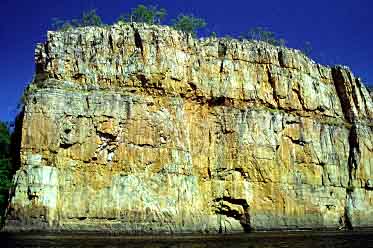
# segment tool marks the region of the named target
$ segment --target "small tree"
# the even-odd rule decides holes
[[[141,4],[136,7],[136,8],[132,9],[130,13],[121,15],[118,19],[118,21],[127,22],[134,22],[152,24],[160,24],[167,14],[167,11],[163,8],[158,9],[158,7],[156,6],[146,6]]]
[[[58,18],[52,18],[52,28],[56,30],[63,31],[65,31],[73,28],[73,25],[69,22],[71,21],[65,21]]]
[[[70,21],[60,20],[62,19],[57,18],[53,18],[52,21],[52,28],[56,30],[63,31],[78,27],[97,26],[103,26],[103,23],[100,16],[98,15],[97,14],[95,9],[94,9],[82,13],[81,19],[74,19]]]
[[[192,36],[196,36],[197,34],[197,30],[198,30],[205,27],[208,24],[203,20],[205,19],[195,17],[192,15],[179,14],[177,18],[172,20],[173,24],[173,27],[178,30],[180,30],[184,32],[192,34]]]
[[[246,38],[256,40],[263,41],[270,44],[277,46],[285,46],[286,42],[286,40],[282,39],[277,39],[275,33],[268,30],[267,28],[263,27],[257,27],[250,29],[250,31],[245,35],[243,36]]]
[[[103,23],[100,16],[96,14],[96,9],[91,10],[86,12],[83,12],[81,19],[81,22],[77,21],[77,25],[81,27],[92,26],[102,26],[103,24]]]

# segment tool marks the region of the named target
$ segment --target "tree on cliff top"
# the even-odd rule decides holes
[[[195,37],[197,34],[197,30],[204,28],[207,24],[204,19],[195,17],[192,15],[179,14],[177,18],[172,20],[173,24],[173,27],[178,30],[184,31],[184,32],[192,34]]]
[[[276,46],[285,46],[286,42],[286,40],[277,38],[275,33],[271,31],[268,30],[268,28],[258,26],[260,27],[255,27],[250,29],[249,32],[246,33],[241,36],[243,38],[254,40],[262,41],[273,45]]]
[[[77,25],[81,27],[92,26],[102,26],[103,24],[101,17],[96,13],[96,9],[92,9],[92,10],[85,12],[83,12],[82,16],[80,21],[77,21]]]
[[[62,19],[57,18],[53,18],[52,21],[52,26],[54,29],[64,31],[73,28],[79,27],[96,26],[102,26],[104,25],[100,16],[97,14],[95,9],[93,9],[82,13],[81,19],[74,19],[70,21],[60,20]]]
[[[150,5],[151,6],[146,6],[141,4],[136,7],[136,8],[132,9],[130,13],[124,14],[119,17],[118,21],[127,22],[134,22],[152,24],[161,24],[161,21],[166,17],[167,13],[167,11],[163,8],[158,9],[158,8],[159,7]]]

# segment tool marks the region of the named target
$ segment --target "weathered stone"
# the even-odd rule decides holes
[[[89,27],[63,32],[48,32],[48,42],[36,46],[36,61],[37,75],[31,91],[27,94],[22,128],[21,165],[14,178],[15,187],[5,226],[5,230],[66,230],[174,233],[185,232],[226,232],[276,229],[361,227],[373,225],[372,191],[373,163],[372,100],[364,86],[346,67],[329,68],[316,64],[298,51],[269,45],[264,42],[209,39],[198,40],[168,27],[128,24],[103,28]]]

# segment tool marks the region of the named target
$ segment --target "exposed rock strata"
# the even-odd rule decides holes
[[[197,40],[167,27],[135,25],[117,25],[109,28],[81,28],[66,32],[48,32],[48,42],[38,45],[36,52],[36,76],[27,96],[24,110],[21,147],[21,165],[14,178],[15,186],[5,226],[5,230],[81,230],[139,232],[226,232],[254,230],[361,227],[373,225],[373,163],[372,100],[364,85],[345,67],[328,68],[314,63],[298,51],[256,42],[211,39]]]

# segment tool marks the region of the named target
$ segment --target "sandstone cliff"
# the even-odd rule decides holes
[[[360,81],[345,67],[325,67],[315,63],[298,51],[274,46],[260,42],[210,39],[198,40],[168,27],[124,24],[103,28],[81,28],[66,32],[48,32],[47,42],[36,47],[36,80],[28,87],[22,121],[22,138],[20,146],[20,167],[13,179],[15,184],[4,230],[66,230],[140,232],[224,232],[252,230],[363,227],[373,225],[373,104],[369,93]]]

